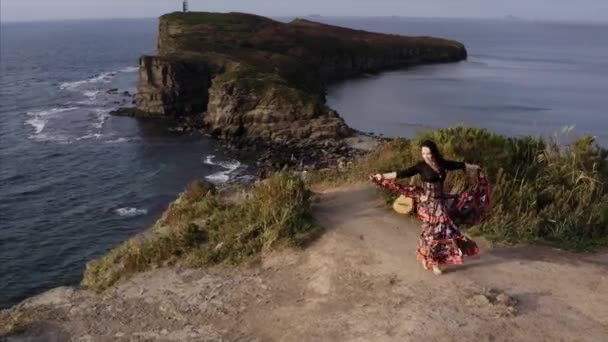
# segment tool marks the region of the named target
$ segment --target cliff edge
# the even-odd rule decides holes
[[[139,274],[101,294],[74,288],[58,288],[30,299],[9,310],[0,311],[0,340],[2,340],[1,324],[14,318],[26,322],[21,332],[5,336],[7,341],[367,341],[453,341],[457,340],[506,341],[603,341],[608,330],[608,299],[605,295],[608,253],[581,256],[544,247],[490,247],[481,241],[482,254],[471,259],[464,265],[451,267],[440,278],[422,270],[414,255],[419,229],[418,223],[388,211],[373,187],[365,185],[324,191],[314,209],[314,215],[327,232],[305,250],[279,252],[266,256],[257,264],[250,267],[198,269],[162,268]]]

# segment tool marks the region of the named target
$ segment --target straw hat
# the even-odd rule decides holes
[[[405,197],[404,195],[400,195],[394,202],[393,204],[393,208],[397,213],[405,215],[413,211],[414,203],[413,199],[409,197]]]

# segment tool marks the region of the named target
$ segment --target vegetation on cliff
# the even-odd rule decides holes
[[[148,234],[132,238],[103,256],[88,263],[81,285],[96,290],[102,290],[138,272],[169,265],[203,266],[224,263],[236,264],[254,258],[264,251],[279,247],[292,246],[301,246],[320,234],[320,227],[314,223],[310,214],[310,194],[300,178],[281,173],[275,175],[256,185],[248,191],[243,190],[238,200],[231,200],[217,194],[207,183],[196,181],[170,206]]]
[[[495,242],[518,243],[545,243],[569,249],[584,249],[608,245],[608,151],[599,147],[591,137],[580,138],[567,147],[538,138],[511,138],[474,128],[455,127],[430,132],[419,136],[412,140],[398,139],[388,142],[346,170],[318,172],[312,175],[311,182],[314,186],[334,185],[347,182],[359,182],[371,174],[403,168],[421,159],[419,144],[423,139],[432,139],[448,158],[472,162],[481,165],[490,178],[493,206],[485,222],[472,228],[471,233],[482,235]],[[445,186],[451,191],[461,191],[468,180],[465,172],[456,172],[449,176]]]
[[[466,59],[466,50],[462,44],[451,40],[428,37],[410,37],[376,33],[350,29],[299,19],[286,23],[255,15],[240,13],[195,13],[175,13],[164,15],[160,19],[159,55],[189,56],[197,55],[215,62],[223,61],[222,65],[227,65],[233,62],[247,66],[247,79],[252,79],[259,75],[266,79],[269,74],[275,75],[292,86],[317,92],[322,89],[322,81],[341,79],[358,73],[427,62],[451,62]],[[243,80],[241,74],[234,80]],[[340,65],[336,61],[345,62]],[[268,82],[279,80],[276,78]]]

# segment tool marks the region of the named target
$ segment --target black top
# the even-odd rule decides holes
[[[397,172],[397,178],[411,177],[419,173],[423,182],[444,182],[446,175],[446,170],[454,170],[465,169],[465,163],[446,160],[441,166],[439,174],[430,166],[426,162],[422,161],[419,162],[413,166]]]

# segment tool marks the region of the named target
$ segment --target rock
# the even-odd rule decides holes
[[[202,61],[195,63],[185,60],[173,58],[144,56],[139,61],[140,68],[139,75],[138,92],[134,98],[140,117],[180,117],[192,115],[206,111],[209,90],[212,76],[218,73],[217,67]]]
[[[21,304],[25,307],[32,307],[44,305],[53,306],[57,306],[68,305],[70,302],[78,293],[73,287],[61,286],[48,291],[36,296],[30,298]]]
[[[473,296],[473,299],[476,304],[481,305],[488,305],[491,303],[489,298],[485,295],[481,294],[476,294],[478,295]]]
[[[507,306],[512,306],[516,304],[516,300],[513,298],[503,293],[500,294],[496,296],[496,301]]]
[[[110,111],[111,116],[112,115],[119,116],[136,116],[136,112],[137,112],[136,108],[130,107],[123,107],[116,110]]]
[[[118,93],[118,89],[117,88],[113,88],[108,90],[105,92],[108,94],[116,94]]]

